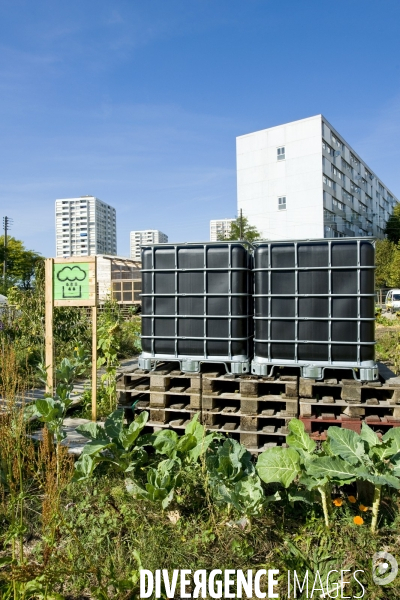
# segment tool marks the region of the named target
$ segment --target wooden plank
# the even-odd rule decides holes
[[[95,304],[92,308],[92,420],[96,423],[97,417],[97,310],[97,293],[95,296]],[[92,257],[94,258],[94,267],[95,281],[97,277],[97,264],[96,257]]]
[[[54,262],[54,264],[73,263],[95,263],[96,261],[96,256],[92,255],[93,256],[76,256],[65,258],[56,258],[52,259]]]
[[[45,363],[47,370],[47,379],[46,392],[52,394],[54,383],[54,369],[53,362],[54,358],[53,335],[53,259],[50,258],[45,260]]]
[[[83,300],[55,300],[54,302],[54,306],[70,306],[83,307],[88,306],[86,307],[95,306],[96,304],[96,300],[94,296],[93,299]]]

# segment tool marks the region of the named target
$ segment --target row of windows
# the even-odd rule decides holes
[[[332,147],[323,140],[322,145],[326,152],[333,157],[338,155],[338,152],[334,150],[333,146],[334,147],[339,149],[339,153],[345,149],[345,144],[334,134],[330,131]],[[353,154],[355,153],[350,152],[350,158],[351,166],[342,158],[342,167],[350,173],[352,174],[353,170],[353,167],[359,170],[361,164],[358,158]],[[366,178],[372,180],[376,177],[364,166],[365,179],[363,179],[363,183],[367,184]],[[385,192],[385,189],[381,182],[377,181],[378,188],[382,194]],[[386,192],[389,201],[393,202],[394,200],[393,196],[388,192]],[[325,125],[326,124],[322,123],[322,132],[324,136],[324,129]]]

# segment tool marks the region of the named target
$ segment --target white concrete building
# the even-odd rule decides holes
[[[82,256],[100,254],[116,255],[117,250],[116,225],[116,212],[114,208],[93,196],[82,196],[78,198],[56,199],[56,257]]]
[[[292,239],[365,236],[383,237],[386,223],[395,205],[398,201],[372,170],[322,115],[311,117],[237,137],[237,170],[238,212],[242,209],[249,222],[260,230],[264,239]]]
[[[224,238],[229,237],[231,231],[231,227],[232,223],[236,219],[218,219],[216,220],[210,220],[210,241],[213,242],[218,241],[218,238],[223,236]]]
[[[160,231],[158,230],[142,230],[140,231],[130,231],[130,257],[134,260],[141,261],[141,252],[140,245],[145,244],[168,243],[168,236]]]

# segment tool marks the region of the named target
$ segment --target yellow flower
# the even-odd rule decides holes
[[[356,503],[356,498],[353,496],[348,496],[348,499],[350,503]]]
[[[342,506],[343,502],[342,498],[337,498],[333,500],[333,503],[334,505],[339,507]]]
[[[359,505],[359,510],[361,510],[363,512],[369,511],[367,510],[370,508],[362,504]]]
[[[354,516],[353,522],[357,525],[362,525],[364,522],[363,518],[360,516],[356,516],[355,518]]]

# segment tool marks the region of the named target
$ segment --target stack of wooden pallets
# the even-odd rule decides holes
[[[397,378],[377,381],[364,384],[354,379],[336,379],[328,378],[321,381],[300,378],[299,387],[300,401],[299,399],[300,418],[304,423],[307,431],[317,439],[325,439],[327,427],[333,425],[350,429],[360,433],[363,420],[374,429],[383,432],[392,427],[400,426],[400,382]]]

